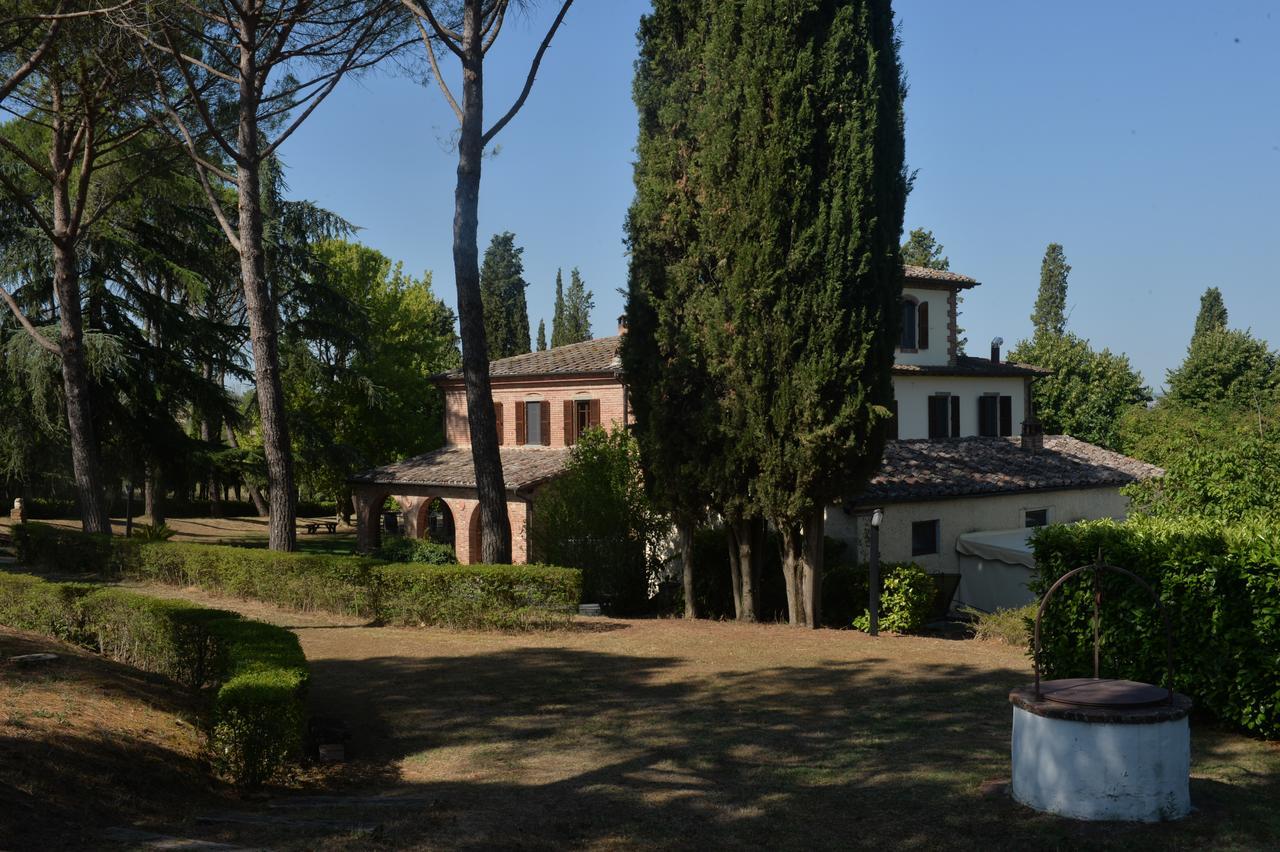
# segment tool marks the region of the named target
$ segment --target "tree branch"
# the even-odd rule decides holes
[[[426,19],[441,41],[459,58],[463,58],[464,54],[460,46],[463,39],[461,34],[442,25],[430,9],[430,0],[425,7],[420,5],[414,0],[402,0],[407,9],[417,17]]]
[[[16,301],[4,286],[0,286],[0,297],[4,300],[19,323],[39,346],[61,358],[61,351],[59,346],[39,332],[21,310]]]
[[[464,116],[463,112],[451,92],[446,82],[442,77],[436,56],[428,34],[422,25],[421,20],[415,17],[415,22],[421,34],[422,40],[430,62],[433,73],[440,87],[459,122],[462,123]]]
[[[516,101],[503,117],[483,135],[481,145],[486,145],[495,137],[518,112],[525,102],[530,92],[543,57],[556,31],[561,24],[574,0],[565,0],[560,10],[550,27],[539,48],[533,60],[522,91]]]

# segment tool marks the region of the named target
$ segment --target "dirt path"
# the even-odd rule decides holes
[[[1033,814],[1003,797],[983,794],[988,781],[1008,776],[1008,689],[1028,679],[1028,664],[1021,651],[985,642],[884,636],[704,622],[583,619],[570,631],[513,635],[433,629],[377,628],[326,615],[288,613],[266,605],[219,599],[199,591],[147,587],[147,593],[193,599],[295,629],[312,666],[312,712],[344,719],[352,731],[351,762],[339,791],[356,795],[408,795],[425,804],[376,814],[382,843],[395,848],[651,849],[656,848],[935,848],[943,837],[952,849],[1037,848],[1060,845],[1127,849],[1267,846],[1280,841],[1271,803],[1280,795],[1280,752],[1270,745],[1198,727],[1192,797],[1202,811],[1182,824],[1149,828],[1080,825]],[[343,848],[344,841],[311,837],[296,848]]]

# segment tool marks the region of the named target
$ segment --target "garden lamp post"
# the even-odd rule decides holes
[[[871,518],[869,566],[869,635],[878,636],[878,623],[880,598],[879,569],[880,556],[879,543],[879,531],[883,518],[883,511],[878,508],[873,511]]]

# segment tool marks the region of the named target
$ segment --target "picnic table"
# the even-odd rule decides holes
[[[311,521],[305,523],[304,526],[307,534],[316,534],[322,526],[324,527],[327,533],[332,534],[336,533],[338,525],[336,521]]]

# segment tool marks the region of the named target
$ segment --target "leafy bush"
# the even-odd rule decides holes
[[[575,612],[582,595],[582,574],[576,570],[536,565],[476,565],[460,566],[389,565],[378,569],[380,585],[379,615],[390,624],[431,625],[470,628],[524,629],[556,626],[564,623]]]
[[[298,753],[302,742],[308,669],[296,636],[283,628],[242,619],[237,614],[178,601],[160,600],[118,589],[104,589],[82,584],[49,583],[27,575],[0,575],[0,624],[48,634],[92,649],[111,659],[170,678],[206,697],[208,744],[215,766],[235,783],[253,787],[279,774]]]
[[[13,543],[19,565],[29,570],[66,574],[89,573],[105,576],[116,576],[119,572],[120,546],[107,534],[95,535],[48,525],[29,522],[13,526]]]
[[[375,614],[376,594],[375,561],[367,558],[319,554],[285,553],[253,548],[176,543],[153,543],[139,546],[123,571],[132,578],[185,586],[197,586],[212,592],[262,601],[299,611],[323,611],[370,617]]]
[[[617,612],[637,612],[647,609],[652,568],[649,555],[656,552],[659,541],[669,530],[669,524],[652,508],[644,492],[636,442],[625,429],[609,433],[593,427],[576,441],[566,472],[540,491],[533,513],[530,537],[536,559],[583,570],[583,593],[587,601],[610,604]]]
[[[381,547],[374,555],[377,559],[391,563],[411,563],[441,565],[458,564],[454,547],[445,544],[428,540],[401,536],[388,536]]]
[[[888,564],[883,567],[882,592],[880,598],[879,629],[902,633],[918,630],[929,620],[939,588],[931,576],[915,564]],[[869,608],[853,620],[853,626],[866,632],[870,626]]]
[[[132,535],[143,542],[148,542],[167,541],[175,535],[176,532],[163,523],[158,525],[148,524],[144,524],[134,527]]]
[[[1000,609],[990,613],[970,608],[963,611],[973,619],[974,636],[979,639],[997,641],[1011,646],[1024,648],[1029,646],[1031,632],[1039,603],[1034,602],[1018,608]]]
[[[1224,720],[1265,737],[1280,737],[1280,554],[1280,526],[1260,523],[1230,527],[1200,518],[1167,519],[1136,518],[1124,523],[1105,521],[1041,528],[1032,539],[1038,570],[1031,587],[1038,596],[1067,571],[1094,562],[1100,548],[1106,561],[1134,572],[1156,588],[1172,625],[1175,688]],[[1146,591],[1129,579],[1109,572],[1102,577],[1102,675],[1159,684],[1165,681],[1165,637],[1162,619]],[[1049,678],[1082,676],[1092,673],[1092,584],[1087,574],[1055,592],[1042,625],[1042,675]]]

